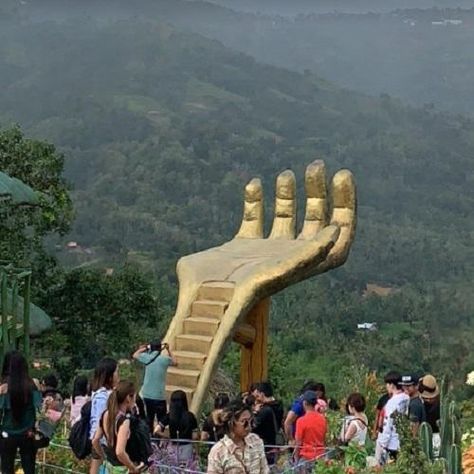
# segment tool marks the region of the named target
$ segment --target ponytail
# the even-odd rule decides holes
[[[125,381],[121,381],[109,396],[107,404],[107,423],[104,427],[109,446],[115,446],[117,433],[116,432],[116,420],[119,413],[120,405],[125,401],[127,397],[136,393],[134,382]]]

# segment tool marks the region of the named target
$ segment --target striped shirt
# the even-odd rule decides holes
[[[237,446],[227,435],[212,447],[208,457],[208,465],[207,474],[268,474],[269,470],[265,455],[263,442],[256,434],[250,433],[244,440],[244,447]]]

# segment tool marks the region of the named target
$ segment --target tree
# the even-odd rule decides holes
[[[100,358],[106,355],[113,355],[119,357],[127,357],[137,342],[146,342],[146,337],[159,337],[159,320],[164,318],[168,311],[166,302],[159,301],[163,306],[158,309],[158,299],[149,280],[135,268],[127,266],[108,275],[103,269],[76,269],[66,274],[63,283],[48,292],[45,305],[54,322],[55,331],[40,342],[45,350],[49,348],[54,361],[69,360],[69,366],[73,369],[93,367]],[[140,327],[140,334],[134,333],[135,325]]]
[[[39,207],[9,207],[7,216],[0,221],[0,233],[2,237],[0,247],[0,260],[8,260],[19,266],[33,267],[33,277],[37,287],[46,288],[56,270],[56,261],[44,250],[44,238],[52,233],[63,234],[68,231],[72,220],[73,210],[67,184],[62,175],[64,164],[64,156],[56,150],[54,146],[45,142],[25,138],[20,128],[17,126],[0,132],[0,170],[26,183],[39,194]]]

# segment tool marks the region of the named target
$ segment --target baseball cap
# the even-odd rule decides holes
[[[405,386],[418,385],[419,381],[419,377],[415,374],[405,374],[407,375],[402,375],[400,383],[400,385]]]
[[[318,399],[317,394],[315,391],[312,390],[308,390],[304,392],[303,396],[303,400],[312,405],[314,405],[316,404]]]

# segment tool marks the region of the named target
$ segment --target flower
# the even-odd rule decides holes
[[[466,384],[472,386],[474,386],[474,371],[471,371],[471,372],[467,374]]]

